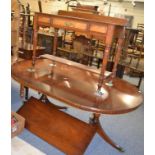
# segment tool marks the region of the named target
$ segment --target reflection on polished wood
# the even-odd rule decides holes
[[[31,67],[32,62],[29,60],[27,60],[15,63],[12,67],[12,74],[13,78],[19,82],[23,86],[29,87],[42,93],[48,96],[56,99],[74,107],[88,111],[93,112],[94,116],[90,121],[91,125],[100,136],[108,143],[112,146],[120,151],[124,151],[121,147],[113,142],[106,134],[100,125],[99,118],[101,114],[120,114],[129,112],[134,110],[140,106],[142,101],[142,96],[138,89],[129,83],[118,78],[114,78],[113,86],[109,86],[105,84],[103,84],[100,91],[98,91],[98,85],[99,71],[83,65],[67,60],[53,56],[51,56],[50,59],[41,58],[36,60],[35,72],[29,72],[27,68]],[[44,138],[44,133],[46,129],[35,129],[35,122],[32,122],[32,119],[38,119],[37,116],[31,117],[24,114],[27,113],[24,104],[23,108],[23,112],[20,114],[27,118],[28,125],[33,125],[32,130],[28,127],[32,132],[38,135],[38,130],[42,130],[39,136],[44,139],[49,142],[49,139]],[[45,118],[41,114],[45,114],[48,108],[48,112],[51,110],[47,107],[40,112],[40,117],[42,123],[44,124]],[[51,133],[52,128],[50,131],[46,131],[46,137],[50,137],[52,133]],[[58,137],[58,145],[55,146],[63,151],[66,151],[61,148],[59,141],[60,140]],[[60,132],[65,134],[64,127],[60,128]],[[66,125],[71,122],[77,122],[72,120],[68,121],[65,121]],[[80,136],[81,133],[77,132],[73,137]],[[108,81],[109,76],[109,72],[105,76]],[[65,120],[60,118],[60,123],[64,124],[62,120]],[[48,117],[49,120],[45,121],[52,121],[51,118],[53,117]],[[83,141],[84,145],[87,139],[84,138]],[[31,114],[28,112],[30,115],[34,115],[32,110]],[[72,148],[68,146],[69,152]],[[87,148],[85,147],[80,151],[83,151]],[[57,111],[59,114],[59,111],[56,107]],[[54,144],[51,141],[50,144]],[[68,133],[66,136],[69,137]],[[30,102],[28,99],[28,103]]]
[[[16,63],[12,67],[12,76],[23,85],[30,87],[42,93],[47,95],[58,99],[68,104],[82,109],[99,113],[110,114],[116,114],[128,112],[133,110],[139,106],[142,101],[142,96],[135,87],[130,84],[129,83],[118,78],[114,78],[114,82],[112,87],[110,87],[105,84],[102,85],[102,90],[101,96],[98,92],[97,86],[98,82],[99,74],[93,72],[89,70],[85,70],[77,67],[72,67],[72,62],[67,60],[68,64],[63,63],[52,60],[44,59],[37,59],[35,68],[37,72],[31,73],[26,70],[31,66],[32,61],[24,61]],[[53,77],[49,79],[48,73],[49,75],[49,64],[53,63],[55,61],[56,65],[53,72]]]

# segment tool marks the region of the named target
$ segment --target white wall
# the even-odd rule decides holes
[[[115,14],[119,14],[128,15],[134,16],[133,23],[132,27],[136,28],[138,23],[144,23],[144,3],[139,2],[135,2],[136,4],[136,5],[134,8],[133,5],[132,6],[131,2],[119,2],[109,1],[107,5],[103,5],[103,0],[98,0],[90,1],[92,0],[87,0],[87,3],[86,0],[81,0],[80,2],[81,4],[96,5],[100,7],[103,7],[105,14],[106,15],[108,15],[110,3],[111,5],[111,6],[110,16],[115,16]]]
[[[134,16],[133,20],[133,24],[132,27],[137,27],[137,24],[140,23],[144,23],[144,3],[139,3],[137,2],[135,7],[132,7],[134,6],[130,3],[132,2],[124,2],[120,3],[116,2],[111,2],[111,9],[110,16],[115,16],[115,14],[120,13],[118,14],[129,15]],[[105,8],[106,15],[107,15],[109,8],[107,5]]]
[[[55,13],[59,10],[67,10],[67,4],[66,6],[65,1],[61,1],[61,2],[57,0],[50,0],[52,1],[46,0],[41,0],[42,6],[42,11],[45,13]],[[25,5],[27,4],[25,3],[29,3],[30,5],[31,10],[35,12],[38,12],[39,10],[38,4],[38,0],[20,0],[21,3]]]
[[[108,3],[107,5],[103,5],[103,0],[80,0],[78,1],[82,4],[89,5],[96,5],[102,7],[105,11],[105,15],[108,15],[109,7],[111,3],[111,7],[110,16],[115,16],[115,14],[121,14],[134,16],[133,25],[132,27],[136,27],[137,25],[137,23],[144,23],[144,3],[138,2],[136,2],[136,6],[134,8],[133,5],[132,6],[131,2],[120,2],[108,1]],[[54,0],[42,0],[42,8],[43,12],[48,13],[55,13],[59,10],[67,10],[67,6],[65,3],[66,0],[60,0],[62,1]],[[24,4],[26,4],[26,2],[30,3],[31,9],[33,11],[39,11],[38,2],[38,0],[19,0]]]

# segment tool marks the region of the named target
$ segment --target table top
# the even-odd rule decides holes
[[[100,71],[74,62],[53,56],[51,56],[50,59],[44,58],[36,59],[35,72],[29,72],[28,69],[31,68],[32,62],[31,60],[26,60],[13,64],[12,69],[12,77],[23,85],[36,90],[51,97],[59,100],[67,104],[84,110],[102,114],[120,114],[124,113],[129,112],[139,107],[143,100],[142,94],[138,90],[137,88],[126,81],[118,78],[113,78],[113,86],[109,86],[104,83],[99,93],[97,90],[98,86],[99,73]],[[110,72],[106,72],[107,78]]]

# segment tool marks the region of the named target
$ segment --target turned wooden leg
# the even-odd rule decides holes
[[[46,95],[42,94],[42,96],[40,98],[41,101],[45,103],[51,103],[47,97]],[[63,106],[59,106],[52,103],[54,106],[55,107],[58,109],[65,109],[66,111],[67,107]]]
[[[90,119],[90,122],[91,124],[96,126],[96,130],[99,135],[108,143],[119,151],[122,152],[124,152],[124,149],[120,146],[112,141],[110,137],[106,134],[101,125],[99,119],[100,115],[98,114],[94,114],[93,118]]]

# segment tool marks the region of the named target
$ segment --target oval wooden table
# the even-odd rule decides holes
[[[45,95],[53,98],[63,102],[71,106],[87,111],[93,112],[93,116],[88,124],[71,116],[59,110],[54,106],[50,106],[53,104],[43,104],[39,99],[30,98],[23,107],[18,111],[22,116],[26,118],[27,122],[27,128],[31,131],[45,140],[51,144],[55,146],[67,154],[72,155],[78,155],[83,154],[86,148],[90,142],[96,132],[107,142],[120,151],[124,151],[121,147],[113,142],[106,134],[102,128],[100,123],[99,118],[101,114],[121,114],[129,112],[134,110],[140,106],[143,100],[142,94],[138,90],[138,89],[126,81],[118,78],[113,78],[113,84],[111,87],[108,83],[108,81],[103,84],[101,90],[97,90],[98,86],[98,82],[99,76],[100,71],[74,62],[53,56],[46,56],[50,59],[44,58],[36,59],[35,70],[34,72],[29,72],[33,62],[28,60],[15,63],[12,67],[12,77],[16,80],[21,84],[21,92],[23,92],[23,88],[26,87],[31,88]],[[36,124],[42,123],[42,125],[47,124],[53,124],[53,126],[48,125],[48,127],[43,129],[36,129]],[[60,138],[50,137],[53,133],[61,136],[62,137],[56,136]],[[51,128],[48,135],[47,128]],[[110,73],[106,72],[107,76],[107,80]],[[34,110],[33,106],[35,107],[40,110]],[[70,143],[66,141],[70,137]],[[48,114],[47,118],[45,118],[45,114]],[[56,121],[52,122],[53,117]],[[36,120],[39,116],[41,118]],[[59,134],[54,131],[60,132]],[[60,118],[58,121],[58,116]],[[34,119],[32,122],[32,118]],[[64,123],[64,119],[66,120]]]

